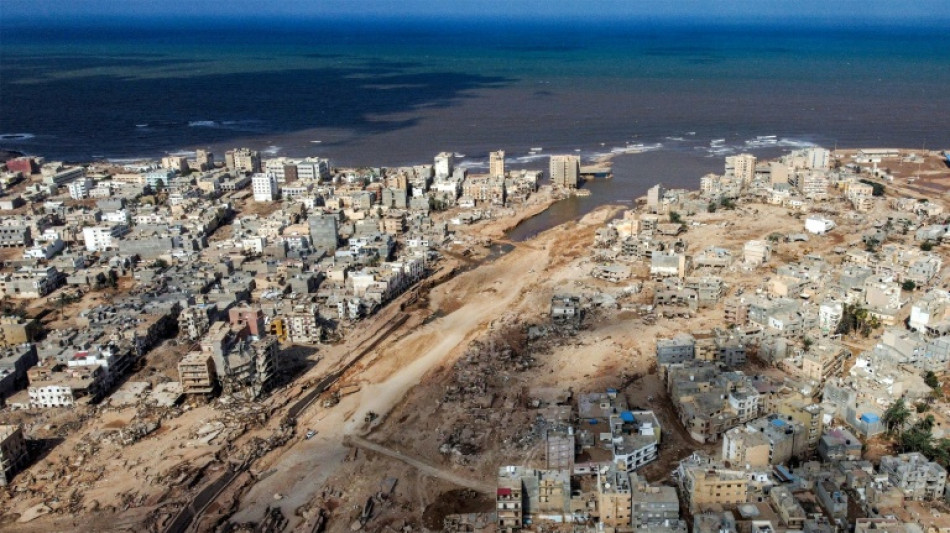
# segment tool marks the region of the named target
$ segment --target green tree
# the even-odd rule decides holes
[[[909,418],[911,413],[907,408],[902,397],[891,405],[884,414],[882,418],[889,435],[893,433],[894,430],[900,430]]]
[[[924,377],[925,383],[932,389],[939,389],[941,386],[940,382],[936,374],[932,371],[927,371]]]
[[[677,212],[672,210],[669,214],[669,219],[671,223],[682,223],[682,219],[681,215]]]
[[[929,457],[933,454],[933,449],[931,442],[933,439],[933,435],[930,431],[933,421],[933,415],[929,415],[926,419],[916,423],[913,427],[902,433],[898,441],[901,449],[905,452],[919,452]],[[929,424],[925,421],[929,419]]]
[[[916,284],[914,281],[910,280],[905,280],[902,284],[902,289],[905,291],[912,291],[916,289]]]
[[[931,251],[933,248],[933,243],[929,240],[923,242],[920,246],[920,250],[927,252]]]
[[[707,211],[710,213],[715,213],[717,209],[718,206],[717,206],[716,202],[710,202],[707,207]]]

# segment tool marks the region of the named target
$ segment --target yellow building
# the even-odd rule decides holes
[[[718,465],[689,464],[683,466],[681,481],[691,513],[712,505],[733,506],[747,502],[748,482],[745,472],[738,470],[728,470]]]

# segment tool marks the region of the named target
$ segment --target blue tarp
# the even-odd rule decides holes
[[[776,418],[771,421],[772,424],[777,427],[782,427],[786,425],[786,423],[783,419]]]
[[[869,423],[876,423],[880,421],[880,417],[873,413],[863,413],[860,418],[862,422]]]
[[[620,417],[623,422],[628,423],[633,423],[635,422],[635,418],[632,412],[628,411],[625,411],[620,413]]]

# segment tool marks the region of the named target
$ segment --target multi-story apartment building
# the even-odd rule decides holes
[[[90,252],[103,252],[118,246],[118,240],[130,231],[129,227],[124,224],[114,224],[110,225],[102,225],[83,228],[83,239],[86,250]]]
[[[271,202],[277,199],[279,191],[277,179],[274,174],[268,173],[257,173],[252,176],[251,180],[253,196],[255,202]]]
[[[597,472],[597,507],[601,524],[606,527],[613,528],[619,528],[630,527],[632,523],[632,492],[630,476],[624,469],[606,468]]]
[[[31,245],[33,242],[31,235],[31,228],[27,225],[12,225],[0,224],[0,247],[22,247]]]
[[[490,152],[489,173],[491,177],[497,177],[505,178],[505,152],[500,150],[498,151]]]
[[[580,171],[580,157],[575,155],[553,155],[550,159],[550,177],[553,184],[559,187],[569,189],[573,189],[578,188]]]
[[[686,502],[690,511],[694,513],[702,508],[715,505],[728,506],[735,506],[746,502],[748,497],[749,481],[745,471],[728,469],[719,463],[704,464],[686,460],[681,463],[677,471],[679,476],[678,480],[686,497]]]
[[[250,173],[256,173],[261,172],[261,160],[259,152],[245,148],[240,149],[235,149],[227,151],[225,155],[226,166],[230,169]]]
[[[0,425],[0,486],[7,486],[15,474],[26,466],[29,461],[29,454],[23,434],[22,429],[19,425]]]
[[[886,474],[890,482],[901,490],[906,498],[913,500],[937,500],[943,498],[947,481],[947,470],[937,463],[929,460],[921,453],[906,453],[896,456],[886,456],[881,458],[880,469],[881,473]]]
[[[316,306],[304,305],[297,305],[294,310],[283,317],[283,321],[289,338],[292,342],[300,344],[319,344],[322,336],[322,327],[320,323]]]
[[[178,365],[179,375],[183,393],[188,394],[209,394],[215,391],[217,384],[215,367],[212,354],[205,352],[190,352],[182,358]]]
[[[0,347],[4,347],[16,346],[25,343],[32,342],[39,336],[42,331],[42,325],[37,320],[11,315],[0,317]]]
[[[69,366],[60,363],[47,361],[45,365],[32,368],[28,371],[29,380],[28,395],[31,407],[38,408],[71,407],[75,405],[80,401],[94,401],[102,395],[107,377],[107,373],[101,365],[79,366]]]
[[[744,184],[751,182],[755,176],[756,158],[753,154],[744,153],[733,156],[729,156],[725,158],[725,174],[732,176],[738,179]]]

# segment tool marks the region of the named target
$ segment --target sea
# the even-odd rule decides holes
[[[806,146],[950,149],[950,33],[940,26],[746,24],[736,25],[641,21],[292,19],[236,20],[210,17],[201,21],[111,19],[61,23],[0,20],[0,148],[69,161],[148,159],[209,148],[220,157],[226,149],[248,146],[271,156],[320,156],[344,166],[387,166],[427,163],[440,151],[457,152],[459,163],[476,169],[487,165],[488,151],[505,149],[510,166],[544,168],[551,153],[578,153],[587,159],[618,153],[612,183],[591,184],[592,200],[575,199],[575,215],[607,200],[629,200],[657,181],[673,186],[695,186],[703,173],[722,169],[722,157],[747,150],[764,156]]]

